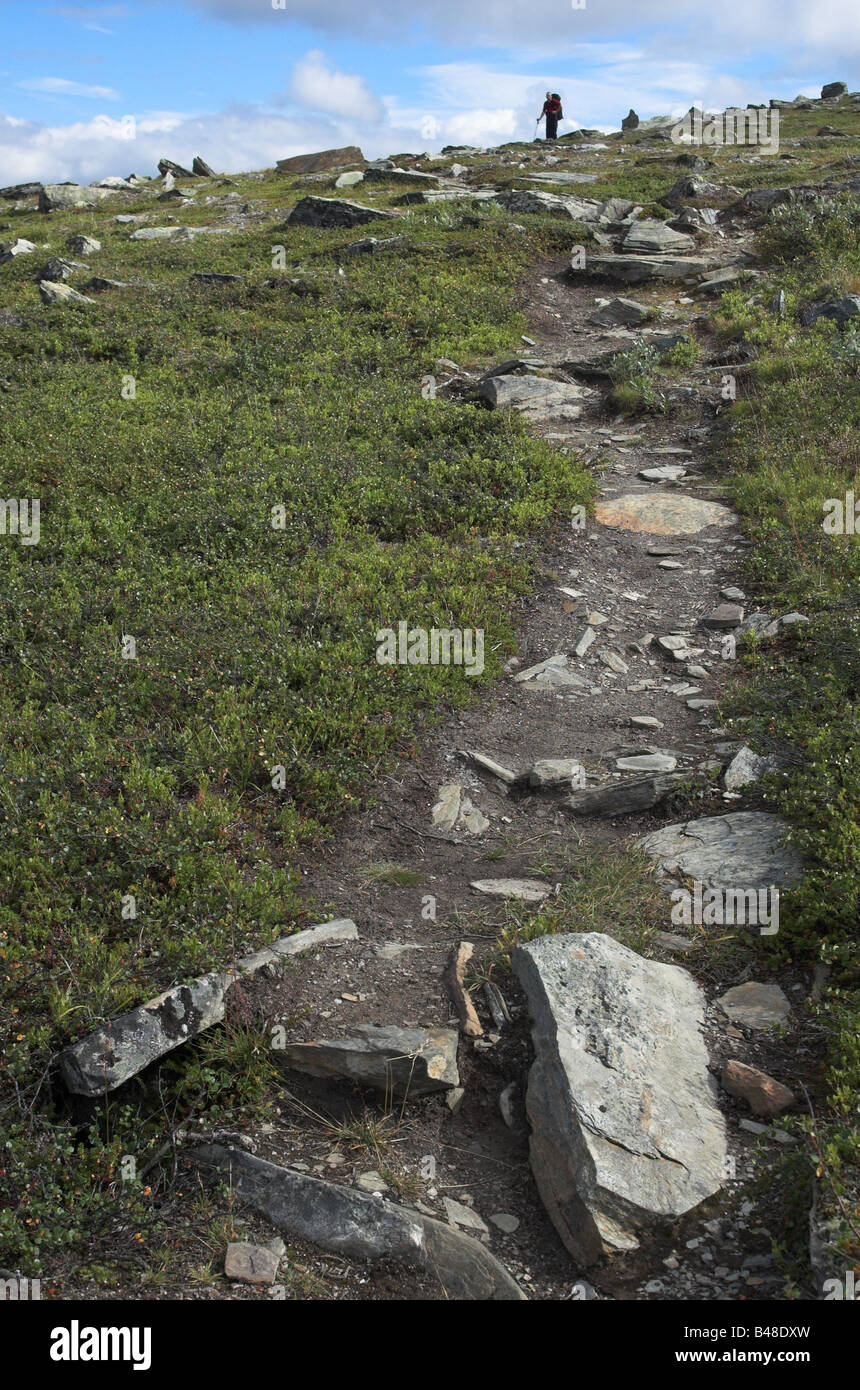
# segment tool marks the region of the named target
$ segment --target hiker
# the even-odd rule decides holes
[[[545,119],[546,123],[545,138],[554,141],[557,137],[558,123],[563,117],[562,103],[559,94],[547,91],[545,102],[538,120]]]

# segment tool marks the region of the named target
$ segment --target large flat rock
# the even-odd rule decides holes
[[[526,1298],[512,1277],[483,1245],[442,1222],[378,1197],[281,1167],[238,1150],[208,1144],[193,1151],[197,1162],[227,1173],[235,1196],[256,1210],[284,1235],[301,1238],[333,1253],[361,1261],[399,1260],[436,1278],[449,1299],[522,1301]]]
[[[313,153],[304,154],[278,160],[275,165],[280,173],[297,173],[295,174],[327,171],[353,164],[364,164],[364,157],[360,148],[355,146],[347,146]]]
[[[352,227],[382,220],[396,220],[399,215],[383,209],[370,207],[346,199],[326,198],[310,195],[302,199],[294,206],[287,219],[288,224],[302,224],[321,228]]]
[[[600,502],[595,506],[595,518],[603,524],[625,530],[667,535],[693,534],[712,525],[729,525],[736,521],[736,514],[720,504],[678,494],[650,491],[641,493],[627,494]]]
[[[562,412],[572,419],[581,413],[581,401],[593,394],[592,389],[576,384],[564,383],[545,378],[508,374],[491,377],[483,382],[479,391],[479,396],[495,409],[509,407],[535,415],[552,415]]]
[[[530,1160],[542,1200],[564,1244],[576,1260],[589,1264],[609,1252],[636,1249],[643,1234],[660,1230],[721,1189],[727,1141],[702,1035],[704,1000],[699,986],[682,967],[649,961],[604,934],[546,936],[515,947],[511,964],[525,991],[532,1020],[535,1059],[528,1081],[526,1104],[531,1127]]]
[[[703,887],[722,890],[770,888],[787,888],[802,876],[803,862],[799,852],[784,843],[789,826],[775,814],[751,811],[730,813],[724,816],[700,818],[668,825],[639,839],[635,845],[657,860],[661,873],[673,880],[688,879],[702,883]]]
[[[416,1096],[459,1086],[457,1059],[458,1034],[455,1030],[412,1028],[365,1024],[355,1026],[346,1038],[290,1044],[275,1053],[278,1062],[285,1067],[318,1077],[337,1080],[350,1080],[399,1097]]]
[[[585,269],[589,275],[628,284],[637,284],[656,279],[671,282],[693,282],[701,276],[716,268],[716,264],[711,258],[669,254],[648,254],[588,255]]]
[[[60,1072],[69,1091],[94,1098],[110,1092],[163,1056],[224,1019],[226,995],[239,978],[252,976],[264,968],[280,969],[289,958],[314,948],[357,939],[357,928],[351,919],[337,919],[285,938],[239,960],[234,969],[210,973],[186,984],[176,985],[159,996],[107,1022],[104,1026],[64,1050],[59,1059]]]

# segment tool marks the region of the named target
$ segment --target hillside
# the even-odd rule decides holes
[[[860,414],[860,94],[781,104],[778,153],[728,145],[680,149],[660,128],[378,161],[346,156],[329,169],[119,178],[117,187],[0,189],[0,427],[3,450],[0,957],[4,964],[0,1274],[42,1279],[43,1297],[166,1299],[645,1299],[813,1300],[860,1263],[858,876],[858,556],[853,523]],[[779,890],[778,920],[679,923],[670,890]],[[276,1245],[270,1279],[250,1275],[229,1244]],[[423,1229],[417,1262],[399,1223],[404,1212]],[[434,663],[421,634],[458,634]],[[590,1059],[578,1072],[559,1035]]]

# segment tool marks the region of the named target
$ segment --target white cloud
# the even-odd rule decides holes
[[[335,117],[371,122],[381,121],[385,114],[384,107],[362,77],[338,72],[326,66],[325,54],[317,50],[310,52],[295,65],[289,96],[304,107],[330,114]]]
[[[83,84],[67,79],[52,77],[43,77],[32,79],[26,79],[16,83],[16,87],[21,90],[42,93],[64,95],[114,101],[119,99],[119,95],[113,88]]]
[[[860,20],[855,0],[826,0],[825,5],[806,0],[743,0],[742,4],[706,5],[700,0],[650,0],[646,8],[637,0],[595,0],[576,10],[565,0],[507,0],[469,5],[460,0],[377,0],[361,5],[352,0],[275,0],[246,0],[186,0],[191,6],[227,21],[261,25],[297,21],[315,30],[359,37],[401,39],[424,34],[458,48],[469,45],[508,49],[524,62],[573,55],[579,42],[595,37],[607,45],[615,35],[636,34],[651,62],[672,51],[695,51],[704,60],[718,65],[758,45],[769,58],[788,51],[803,55],[817,72],[823,62],[836,65],[819,79],[849,75],[841,69],[860,54]],[[159,0],[139,0],[140,4],[158,5]]]

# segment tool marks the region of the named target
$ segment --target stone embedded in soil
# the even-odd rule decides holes
[[[325,198],[309,194],[294,206],[287,219],[288,224],[299,224],[322,228],[343,227],[349,228],[380,220],[392,221],[399,219],[399,214],[379,208],[370,207],[344,199]]]
[[[779,766],[779,760],[772,757],[758,755],[748,747],[744,745],[733,757],[723,775],[723,784],[726,790],[735,791],[756,781],[765,773],[776,770]]]
[[[471,801],[460,784],[445,784],[439,788],[438,799],[432,810],[432,823],[441,830],[451,832],[456,830],[475,835],[483,833],[489,826],[490,822]]]
[[[502,877],[495,879],[487,879],[472,881],[469,887],[484,894],[506,898],[512,898],[526,902],[539,902],[544,900],[552,891],[550,886],[537,880],[508,877]]]
[[[640,254],[592,255],[588,256],[584,271],[591,276],[608,279],[627,284],[639,284],[656,279],[672,282],[679,281],[694,281],[714,268],[715,262],[707,257],[686,256],[667,253],[651,255]],[[578,263],[578,258],[573,259],[571,270],[581,272],[583,268]]]
[[[736,514],[720,504],[701,500],[678,493],[648,492],[628,494],[598,503],[595,509],[596,520],[604,525],[631,531],[670,535],[693,534],[712,525],[729,525],[736,521]]]
[[[570,813],[580,815],[595,815],[609,817],[643,811],[651,808],[672,791],[682,780],[681,774],[667,773],[658,773],[653,775],[609,783],[605,786],[573,792],[563,805]]]
[[[629,670],[627,663],[615,652],[608,648],[604,648],[598,652],[598,659],[611,670],[618,674],[626,674]]]
[[[509,407],[533,415],[542,417],[559,414],[571,419],[579,417],[582,409],[580,401],[593,395],[593,391],[586,387],[530,376],[502,375],[491,377],[483,382],[479,390],[479,397],[495,409]]]
[[[668,1230],[677,1218],[721,1189],[727,1142],[703,1039],[704,994],[682,967],[647,960],[604,934],[588,934],[541,937],[513,948],[512,967],[525,991],[532,1020],[535,1060],[529,1078],[526,1103],[531,1126],[530,1160],[542,1200],[564,1244],[575,1259],[590,1263],[611,1252],[636,1249],[644,1235]]]
[[[511,1234],[518,1229],[520,1222],[518,1218],[508,1213],[495,1213],[488,1218],[499,1230],[506,1234]]]
[[[717,1001],[723,1011],[734,1023],[754,1029],[762,1029],[785,1023],[790,1015],[790,1002],[778,984],[750,981],[726,991]]]
[[[465,750],[460,754],[482,769],[486,771],[508,785],[512,785],[520,779],[519,775],[501,765],[487,755],[473,751]]]
[[[483,1037],[483,1030],[465,981],[465,969],[474,952],[473,943],[462,941],[452,946],[445,972],[445,981],[450,993],[460,1021],[460,1027],[466,1036],[476,1038]]]
[[[172,987],[163,994],[116,1018],[59,1054],[59,1069],[64,1082],[70,1092],[93,1097],[102,1096],[131,1078],[154,1061],[224,1019],[226,995],[239,978],[253,975],[265,967],[281,968],[285,957],[297,956],[317,946],[358,939],[357,927],[351,919],[339,919],[284,938],[239,960],[235,968],[221,973],[214,972],[185,984]]]
[[[788,825],[777,816],[764,812],[734,812],[722,816],[698,818],[665,826],[639,839],[635,844],[657,860],[661,875],[702,882],[703,888],[735,889],[787,888],[801,877],[803,862],[799,853],[785,843]]]
[[[677,765],[677,759],[671,755],[657,752],[618,758],[615,765],[620,771],[673,772]]]
[[[774,1118],[792,1106],[796,1100],[794,1094],[789,1088],[762,1071],[736,1060],[729,1060],[724,1063],[721,1076],[721,1084],[728,1093],[747,1102],[755,1114],[766,1119]]]
[[[572,758],[563,759],[542,759],[534,763],[529,774],[529,782],[532,787],[543,788],[561,786],[575,782],[584,784],[585,770],[580,761]]]
[[[257,1211],[286,1236],[302,1239],[340,1256],[366,1261],[399,1260],[438,1280],[448,1297],[457,1299],[522,1301],[526,1298],[509,1273],[481,1243],[442,1222],[378,1197],[281,1167],[238,1150],[215,1144],[202,1146],[193,1151],[194,1161],[227,1173],[234,1196]]]
[[[571,686],[582,687],[586,684],[580,677],[568,669],[568,658],[563,654],[557,654],[525,670],[514,674],[513,679],[526,691],[548,691]]]
[[[383,1193],[389,1191],[389,1186],[376,1170],[370,1170],[359,1175],[356,1179],[356,1186],[361,1190],[365,1192],[375,1193],[376,1192]]]
[[[235,1282],[244,1282],[252,1284],[272,1284],[276,1279],[280,1262],[280,1258],[272,1250],[246,1242],[230,1242],[227,1247],[225,1258],[224,1273],[226,1278]]]
[[[740,605],[726,602],[719,605],[714,610],[703,617],[701,621],[704,626],[718,630],[727,630],[737,627],[744,621],[744,610]]]
[[[641,715],[635,715],[630,717],[630,721],[631,725],[650,729],[660,730],[664,728],[664,724],[660,720],[653,716]]]
[[[596,326],[609,327],[621,326],[630,327],[638,325],[650,315],[652,311],[646,306],[632,300],[619,297],[613,299],[593,313],[588,321]]]
[[[686,476],[687,469],[680,465],[660,465],[639,470],[637,476],[645,481],[654,482],[678,481]]]
[[[443,1197],[443,1204],[449,1224],[473,1231],[481,1235],[489,1234],[486,1224],[480,1216],[471,1208],[451,1198]]]
[[[349,1080],[401,1097],[414,1097],[459,1086],[457,1062],[458,1034],[452,1029],[427,1029],[363,1024],[355,1026],[343,1039],[290,1044],[273,1052],[276,1061],[284,1068],[331,1080]]]
[[[576,641],[574,648],[574,655],[580,658],[585,655],[596,639],[596,632],[588,625]]]

